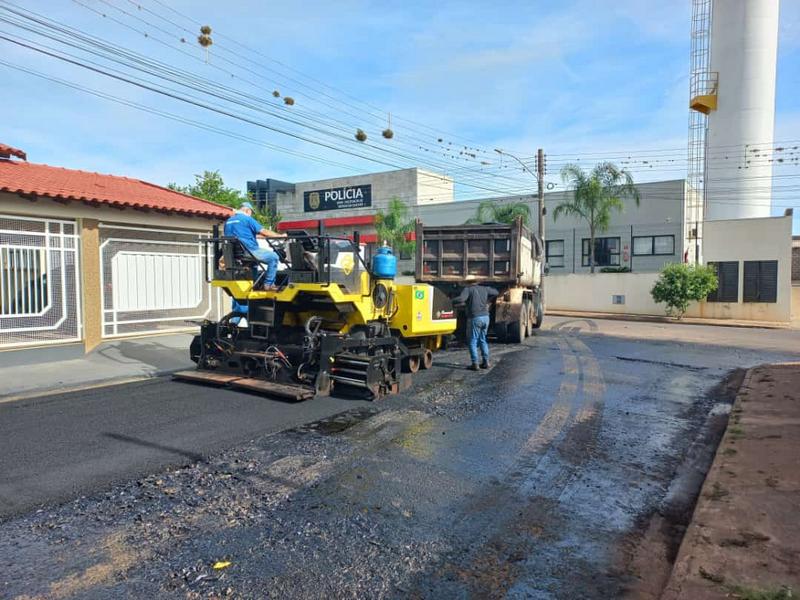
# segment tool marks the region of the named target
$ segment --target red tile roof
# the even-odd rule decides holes
[[[81,201],[93,204],[102,204],[123,208],[134,208],[214,218],[226,218],[232,213],[232,209],[137,179],[55,167],[47,165],[0,159],[0,192],[6,192],[27,196],[47,197],[59,200]]]
[[[23,160],[27,160],[27,156],[25,152],[16,148],[0,143],[0,156],[15,156]]]

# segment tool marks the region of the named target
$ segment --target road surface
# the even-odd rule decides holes
[[[676,527],[689,510],[731,398],[719,384],[737,367],[799,358],[800,332],[550,318],[546,329],[519,348],[508,348],[490,373],[466,372],[464,353],[448,353],[410,392],[375,405],[329,400],[299,405],[268,402],[241,394],[157,381],[0,406],[0,491],[7,518],[0,526],[0,597],[44,595],[94,598],[229,595],[239,597],[613,597],[633,588],[646,576],[636,565],[637,548],[654,519],[670,517]],[[65,504],[29,512],[35,504],[69,500]],[[231,562],[225,569],[213,570],[214,561]]]

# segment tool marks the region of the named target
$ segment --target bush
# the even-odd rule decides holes
[[[701,265],[690,265],[678,263],[673,263],[665,266],[651,291],[651,296],[656,303],[666,303],[666,314],[679,319],[684,315],[691,301],[699,302],[706,299],[709,294],[717,289],[718,283],[716,272],[712,267]]]
[[[631,271],[629,267],[625,266],[619,266],[615,267],[604,267],[600,269],[600,273],[627,273]]]

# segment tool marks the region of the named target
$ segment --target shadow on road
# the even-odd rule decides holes
[[[122,434],[112,433],[103,433],[102,436],[119,441],[134,444],[143,447],[155,449],[170,453],[176,454],[187,457],[193,461],[201,461],[205,458],[202,454],[178,448],[144,440]]]

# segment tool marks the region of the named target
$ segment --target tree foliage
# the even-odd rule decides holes
[[[394,198],[389,201],[386,211],[380,210],[376,213],[375,226],[379,243],[387,242],[397,254],[404,253],[412,254],[415,249],[415,242],[407,239],[408,234],[414,230],[414,221],[409,216],[409,207],[399,198]]]
[[[561,169],[561,179],[573,189],[573,197],[556,206],[553,215],[554,222],[563,215],[567,215],[577,217],[587,222],[590,233],[590,272],[595,273],[595,233],[607,231],[610,225],[612,211],[622,212],[624,207],[623,199],[630,198],[639,206],[639,195],[630,173],[609,162],[601,162],[588,173],[579,166],[574,164],[567,165]]]
[[[503,203],[499,203],[491,200],[487,200],[480,203],[476,210],[475,216],[469,219],[465,224],[501,223],[510,224],[514,222],[517,217],[521,217],[524,225],[528,226],[531,216],[530,207],[525,202]]]
[[[169,183],[167,188],[236,209],[245,201],[253,201],[249,196],[234,188],[226,186],[222,177],[218,171],[211,171],[205,170],[202,175],[196,175],[194,184],[186,186],[181,186],[175,183]],[[273,214],[269,211],[261,211],[255,210],[253,216],[267,228],[274,229],[281,220],[281,214]]]
[[[689,306],[690,302],[698,302],[706,299],[708,295],[717,289],[718,283],[716,272],[712,267],[704,265],[690,265],[679,263],[670,263],[663,268],[651,291],[651,296],[656,303],[665,303],[667,315],[680,319],[685,313]]]

